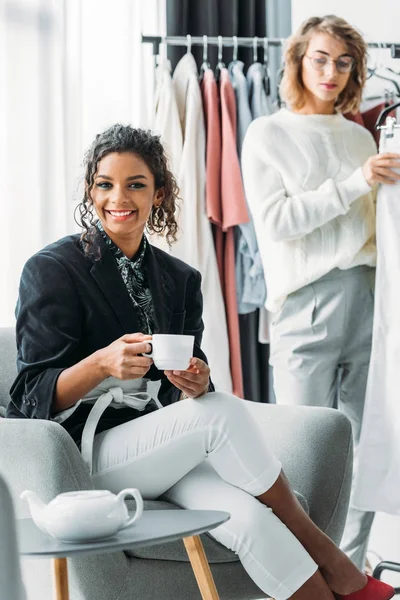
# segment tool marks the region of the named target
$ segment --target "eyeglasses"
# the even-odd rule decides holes
[[[314,69],[321,71],[325,70],[328,64],[334,63],[339,73],[344,74],[350,73],[353,69],[355,64],[355,60],[350,56],[345,55],[338,57],[335,61],[326,55],[318,52],[314,52],[311,56],[306,55]]]

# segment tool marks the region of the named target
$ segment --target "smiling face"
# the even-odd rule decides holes
[[[153,206],[158,205],[162,202],[163,194],[163,189],[156,190],[154,176],[143,159],[131,152],[113,153],[107,155],[99,161],[90,195],[93,205],[105,231],[115,244],[129,257],[133,256],[139,247],[147,221]]]
[[[325,113],[334,112],[334,106],[338,97],[346,87],[352,72],[339,72],[346,69],[346,64],[351,66],[353,61],[344,43],[328,34],[315,32],[311,37],[305,54],[302,60],[302,78],[306,100],[304,107],[304,112],[321,112]]]

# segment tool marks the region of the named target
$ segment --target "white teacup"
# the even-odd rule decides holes
[[[152,358],[156,367],[160,370],[187,370],[190,364],[190,360],[193,356],[194,336],[190,335],[160,334],[154,334],[151,340],[147,341],[152,347],[151,353],[144,353],[143,356],[147,356]]]

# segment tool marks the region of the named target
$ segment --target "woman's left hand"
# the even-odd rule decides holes
[[[204,394],[208,391],[210,370],[207,364],[202,360],[198,358],[192,358],[190,361],[190,367],[185,371],[164,371],[165,375],[172,384],[183,392],[188,398],[196,398]]]

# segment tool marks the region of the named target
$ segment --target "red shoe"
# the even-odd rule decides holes
[[[366,585],[361,589],[357,591],[350,594],[345,595],[341,595],[337,594],[336,595],[339,600],[387,600],[391,599],[395,595],[395,591],[393,587],[385,583],[371,577],[367,575],[368,581]]]

